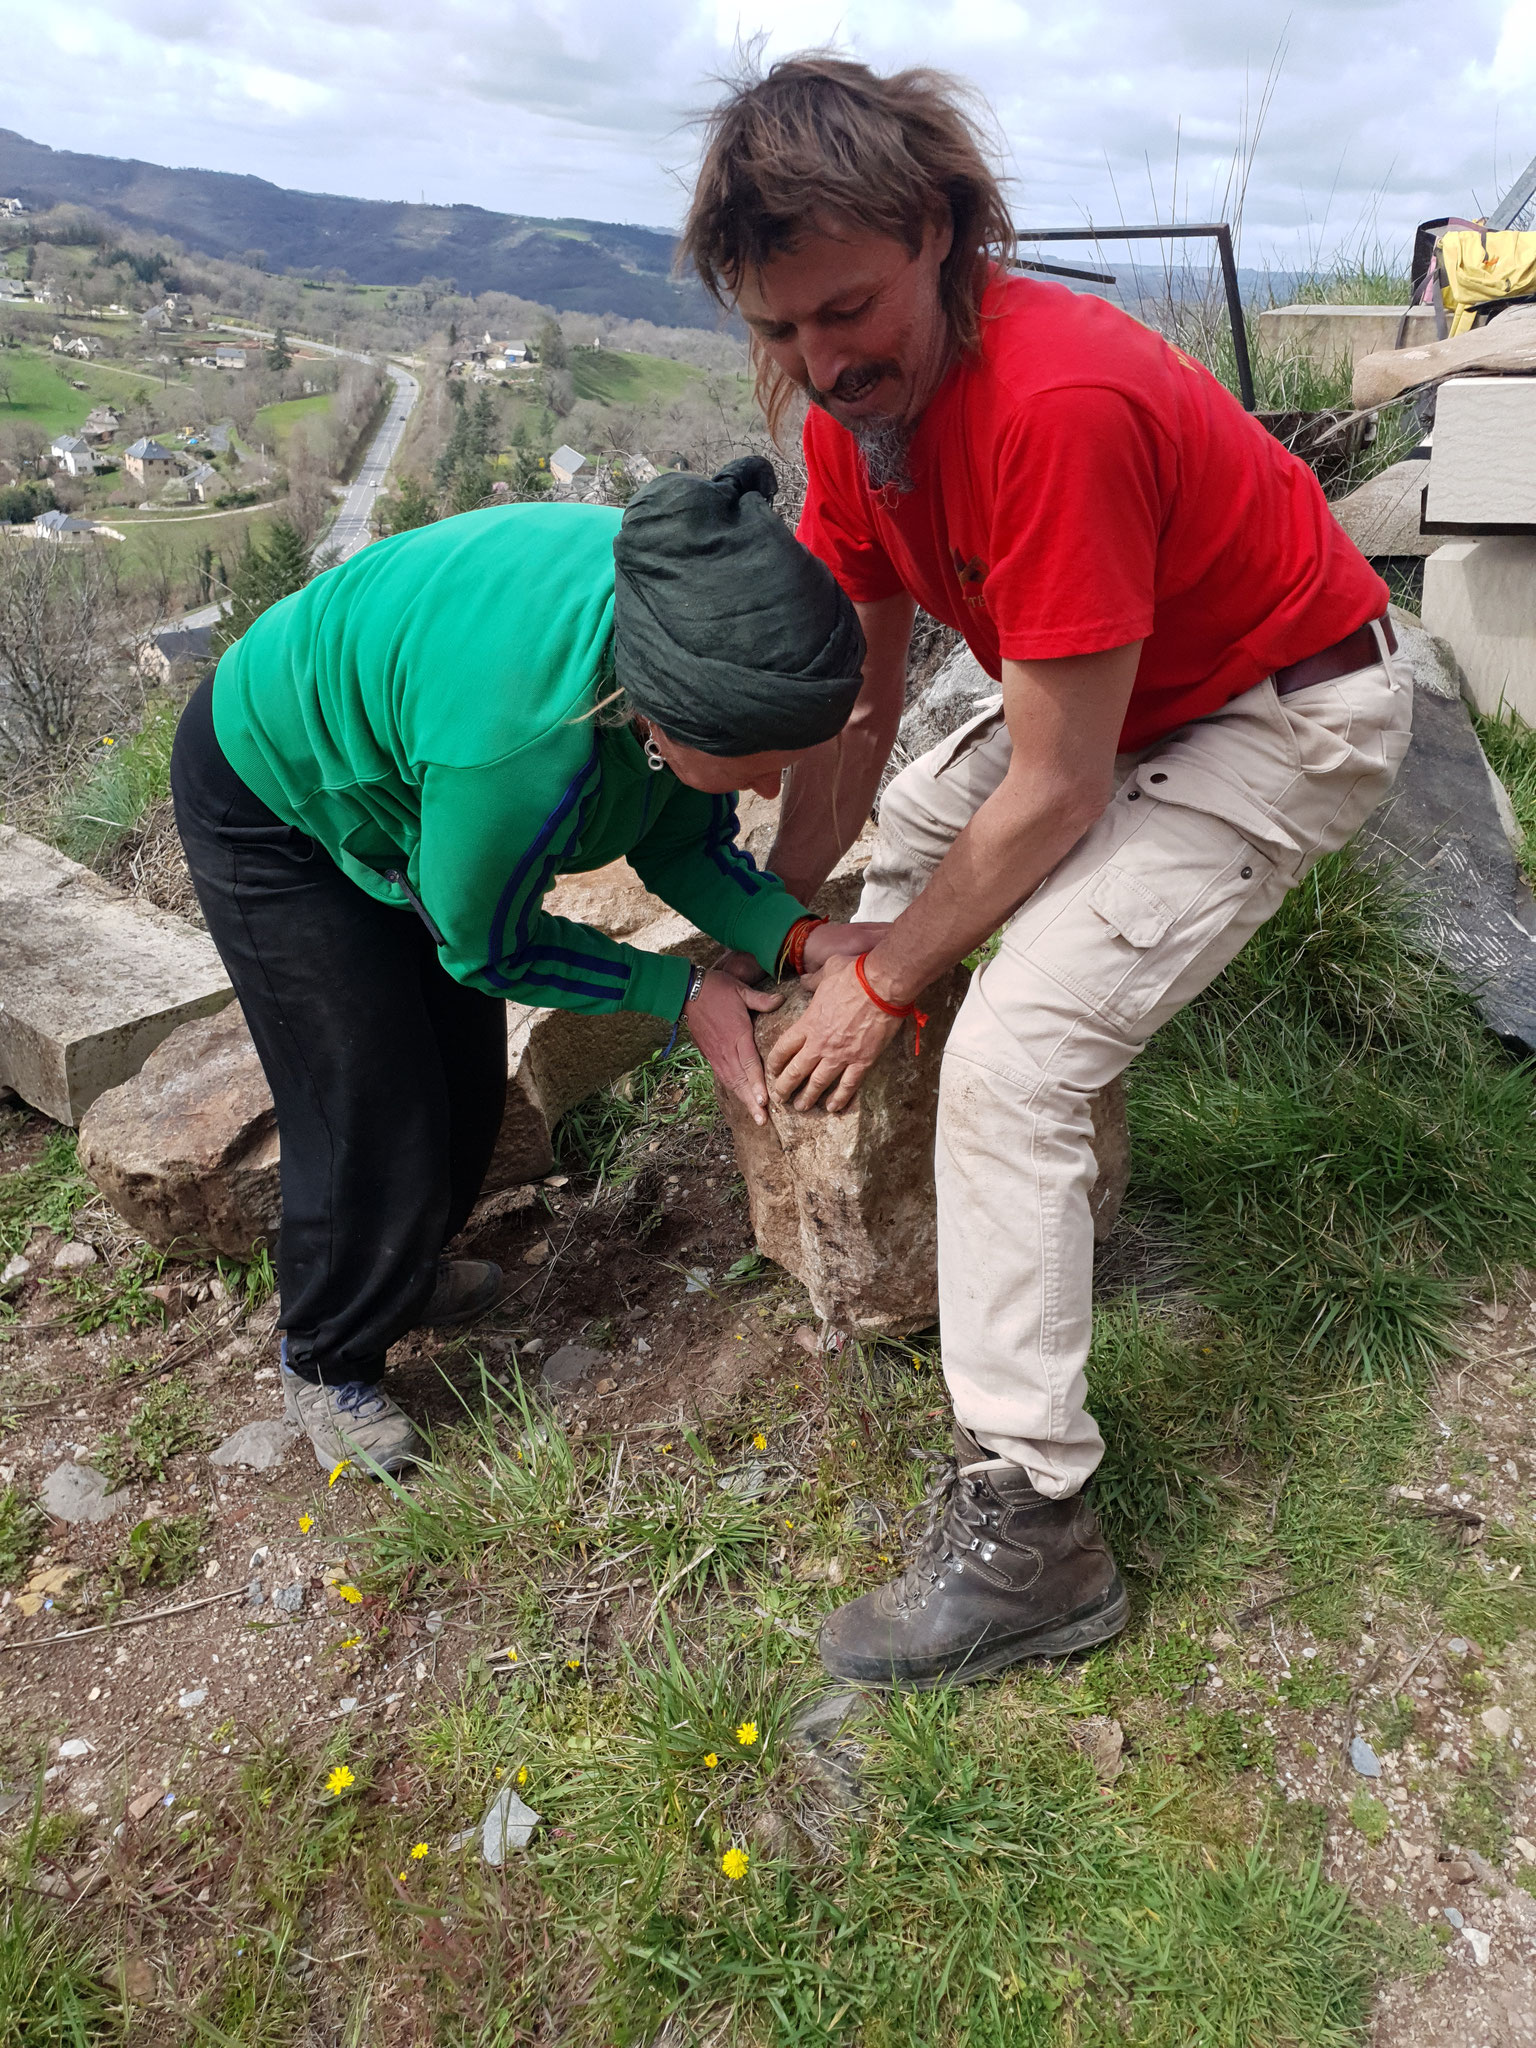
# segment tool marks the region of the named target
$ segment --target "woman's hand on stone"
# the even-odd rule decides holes
[[[696,1046],[708,1061],[718,1084],[737,1097],[760,1126],[767,1122],[767,1089],[753,1031],[753,1015],[777,1009],[783,1000],[780,993],[750,989],[732,975],[715,968],[706,973],[696,998],[684,1006],[683,1017]]]
[[[818,926],[807,937],[804,953],[805,975],[807,979],[818,972],[830,959],[838,957],[856,957],[870,950],[886,936],[890,928],[886,922],[856,922],[843,924],[829,923]]]

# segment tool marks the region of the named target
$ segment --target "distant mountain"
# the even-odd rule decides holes
[[[713,326],[717,313],[695,280],[672,280],[673,238],[647,228],[571,219],[553,220],[499,213],[468,205],[434,206],[362,200],[285,189],[251,175],[163,167],[145,162],[60,151],[0,129],[0,191],[40,210],[61,203],[78,204],[138,230],[167,235],[193,250],[236,260],[260,250],[270,270],[339,268],[363,284],[415,284],[426,278],[451,278],[460,292],[504,291],[566,311],[644,319],[663,325]]]

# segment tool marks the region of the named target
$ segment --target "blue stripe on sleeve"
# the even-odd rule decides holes
[[[560,799],[509,878],[496,905],[488,935],[485,978],[494,988],[511,988],[514,977],[500,972],[497,963],[510,955],[515,960],[527,945],[529,918],[548,885],[548,879],[562,848],[551,843],[574,816],[565,843],[578,843],[588,807],[599,783],[596,749]],[[519,909],[510,949],[507,944],[506,924],[515,907]]]
[[[751,853],[735,844],[739,822],[734,804],[729,797],[719,796],[714,799],[714,820],[705,844],[707,854],[722,875],[749,896],[755,896],[762,887],[761,878]]]

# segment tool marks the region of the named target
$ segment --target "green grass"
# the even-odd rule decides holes
[[[280,455],[295,431],[312,423],[321,424],[328,418],[333,404],[333,393],[319,393],[261,407],[255,414],[250,440]]]
[[[169,795],[170,753],[182,707],[180,700],[161,693],[149,698],[137,731],[103,736],[79,777],[56,791],[47,826],[47,836],[60,850],[87,866],[103,868],[147,811]]]
[[[1407,911],[1386,885],[1339,854],[1322,863],[1211,989],[1157,1034],[1128,1075],[1139,1202],[1151,1204],[1175,1233],[1203,1297],[1267,1354],[1312,1354],[1340,1380],[1411,1379],[1444,1353],[1465,1287],[1528,1253],[1536,1235],[1536,1095],[1529,1075],[1506,1060],[1445,974],[1413,948]]]
[[[676,400],[706,379],[698,368],[661,357],[605,349],[570,351],[570,372],[576,396],[609,404],[639,405]]]
[[[76,1212],[96,1191],[79,1166],[74,1132],[61,1130],[50,1134],[33,1164],[0,1176],[0,1259],[6,1260],[20,1251],[36,1228],[47,1228],[67,1238]]]
[[[46,1517],[17,1487],[8,1485],[0,1489],[0,1586],[9,1587],[20,1583],[25,1576],[46,1529]]]
[[[30,1885],[39,1852],[40,1818],[37,1812],[12,1858],[0,1889],[0,2048],[107,2048],[124,2040],[120,2009],[104,1974],[105,1957],[98,1948],[90,1922],[68,1917]]]
[[[24,346],[13,349],[0,349],[0,427],[26,425],[50,437],[79,428],[94,405],[107,401],[123,405],[125,387],[121,372],[109,372],[76,359]],[[85,390],[73,389],[75,381],[85,384]],[[147,385],[152,380],[140,375],[138,381]],[[4,391],[9,381],[9,399]]]
[[[1536,731],[1511,709],[1501,715],[1474,714],[1474,723],[1485,753],[1506,789],[1525,840],[1519,858],[1528,878],[1536,878]]]

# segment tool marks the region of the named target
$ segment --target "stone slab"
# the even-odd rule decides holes
[[[240,1428],[208,1454],[211,1464],[223,1467],[241,1465],[260,1472],[277,1466],[302,1434],[297,1428],[282,1420],[269,1420],[249,1423]]]
[[[49,1515],[70,1525],[98,1523],[111,1519],[129,1505],[132,1495],[128,1488],[111,1493],[106,1477],[94,1468],[66,1461],[55,1468],[44,1479],[39,1489],[39,1503]]]
[[[1368,560],[1427,558],[1442,544],[1438,537],[1424,535],[1420,530],[1421,499],[1431,465],[1426,459],[1410,458],[1397,462],[1332,504],[1333,513],[1345,532]]]
[[[1515,860],[1488,765],[1461,698],[1416,691],[1412,740],[1392,793],[1364,827],[1359,844],[1365,857],[1394,867],[1416,897],[1425,936],[1467,990],[1488,1027],[1521,1056],[1536,1051],[1536,904]]]
[[[1422,617],[1426,630],[1449,643],[1464,675],[1469,696],[1479,710],[1497,712],[1502,707],[1516,711],[1527,723],[1536,724],[1536,536],[1447,541],[1425,563]]]
[[[1341,363],[1351,365],[1362,355],[1393,349],[1404,308],[1387,306],[1299,304],[1262,311],[1257,320],[1258,346],[1270,354],[1305,357],[1322,369],[1330,369]],[[1410,314],[1406,342],[1421,343],[1435,339],[1434,313],[1428,308],[1415,308]]]
[[[0,1083],[61,1124],[75,1125],[98,1096],[135,1075],[155,1048],[188,1019],[207,1015],[230,1002],[232,990],[211,941],[178,918],[129,898],[58,851],[9,827],[0,826]]]
[[[1470,529],[1536,531],[1536,377],[1484,376],[1447,379],[1438,390],[1433,445],[1422,522],[1429,532],[1465,533]]]
[[[1389,344],[1380,352],[1355,357],[1351,399],[1357,407],[1379,406],[1412,389],[1437,384],[1449,377],[1468,373],[1513,374],[1536,372],[1536,309],[1511,308],[1483,327],[1445,341],[1429,339],[1394,351]]]

